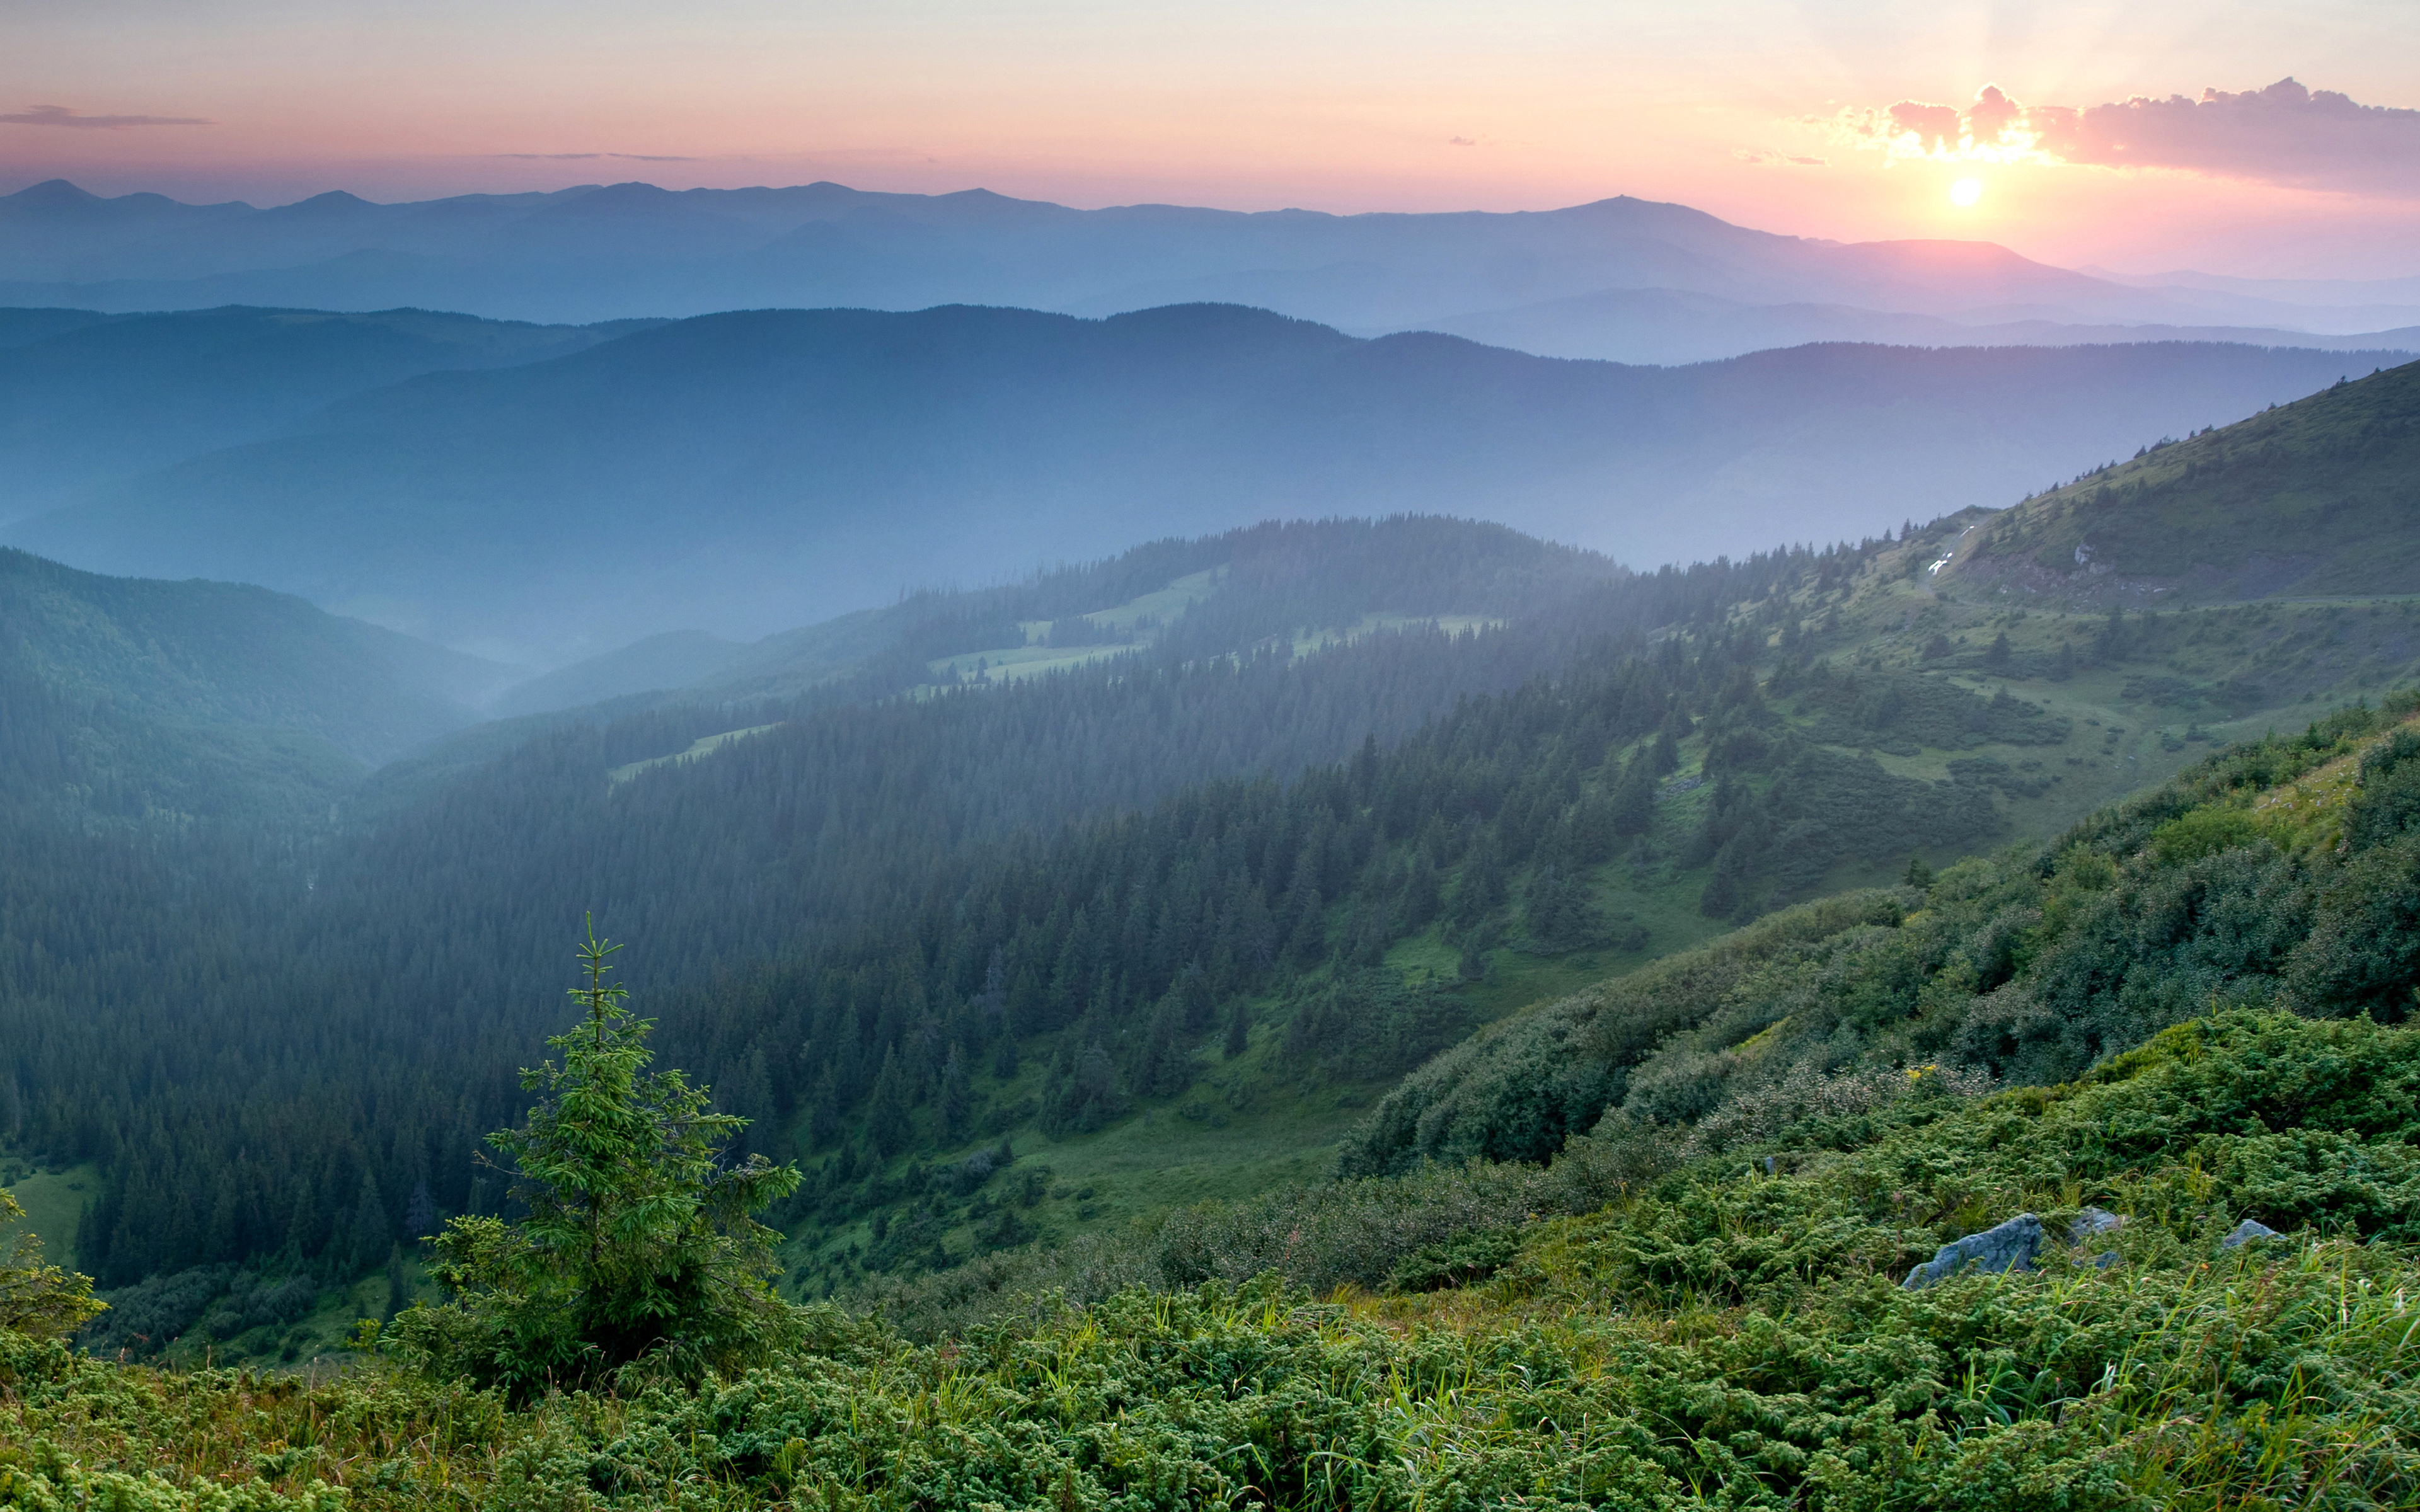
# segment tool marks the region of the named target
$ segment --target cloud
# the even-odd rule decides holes
[[[0,125],[42,126],[106,130],[141,127],[209,126],[217,124],[207,118],[121,115],[88,116],[70,108],[49,104],[37,104],[21,113],[0,115]]]
[[[1827,159],[1818,157],[1789,155],[1768,150],[1740,148],[1733,150],[1732,156],[1738,161],[1754,164],[1776,166],[1823,167],[1830,165]]]
[[[1477,145],[1474,139],[1459,136],[1454,136],[1449,140],[1448,145],[1457,147],[1472,147]]]
[[[605,159],[656,162],[678,162],[698,161],[692,157],[591,151],[587,152],[546,153],[514,152],[492,154],[495,158],[526,161],[588,161]]]
[[[1815,122],[1846,146],[1885,152],[1890,158],[1959,162],[2024,162],[2177,170],[2214,177],[2399,198],[2420,198],[2420,110],[2361,105],[2338,91],[2312,91],[2289,77],[2262,89],[2234,93],[2208,89],[2197,99],[2135,97],[2123,101],[2086,106],[2024,105],[1994,86],[1986,86],[1963,111],[1948,105],[1904,100],[1885,109],[1852,109]]]

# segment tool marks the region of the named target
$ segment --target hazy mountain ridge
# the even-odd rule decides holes
[[[1436,331],[1544,356],[1682,364],[1714,360],[1741,352],[1811,343],[1851,342],[1928,347],[2065,346],[2138,342],[2208,342],[2341,350],[2387,348],[2420,352],[2420,325],[2336,336],[2284,328],[2224,324],[2086,324],[2043,319],[1996,321],[1806,302],[1760,305],[1669,288],[1604,290],[1539,303],[1474,312],[1428,322]]]
[[[2231,420],[2389,355],[2167,345],[1948,351],[1816,346],[1673,370],[1545,360],[1434,334],[1363,340],[1259,310],[1192,305],[1090,321],[1013,309],[735,312],[646,329],[565,357],[505,368],[431,373],[339,401],[277,437],[199,455],[10,531],[17,545],[122,574],[255,580],[449,644],[544,666],[677,628],[738,640],[842,613],[915,583],[989,580],[1036,561],[1094,559],[1144,535],[1208,533],[1279,515],[1475,514],[1639,564],[1710,557],[1748,542],[1854,536],[1903,517],[1995,504],[2156,437]]]
[[[102,853],[68,864],[53,853],[81,835],[141,832],[164,847],[142,867],[151,872],[211,868],[227,859],[189,826],[225,822],[228,835],[290,834],[326,826],[334,805],[357,789],[369,768],[476,721],[473,708],[517,674],[364,623],[330,615],[297,598],[235,583],[147,581],[89,575],[12,550],[0,550],[0,849],[10,853],[0,889],[31,911],[9,916],[28,937],[45,933],[39,919],[74,893],[39,880],[62,864],[107,874],[126,860],[115,841],[95,841]]]
[[[303,310],[229,308],[178,314],[118,316],[70,310],[0,310],[0,450],[9,464],[0,474],[0,520],[62,506],[92,489],[194,455],[273,435],[343,396],[433,370],[483,368],[535,361],[582,349],[647,323],[573,328],[535,326],[409,309],[357,315]]]
[[[995,303],[1097,316],[1178,302],[1245,302],[1371,334],[1451,323],[1474,312],[1642,289],[1670,289],[1753,305],[1823,304],[1993,323],[2223,325],[2342,333],[2420,323],[2420,300],[2357,311],[2288,286],[2187,281],[2151,286],[2049,267],[1984,242],[1903,241],[1847,244],[1753,231],[1687,208],[1622,196],[1544,212],[1334,215],[1304,210],[1237,212],[1151,204],[1083,210],[974,191],[931,195],[869,193],[836,185],[669,192],[642,182],[381,206],[338,192],[276,208],[180,206],[152,194],[103,200],[54,180],[0,200],[0,302],[159,310],[246,302],[357,310],[412,305],[551,322],[690,315],[740,307],[857,305],[905,310],[949,302]],[[1712,358],[1783,344],[1790,320],[1738,322],[1737,345],[1710,349],[1702,322],[1654,320],[1633,332],[1607,329],[1584,355],[1638,363],[1676,349]]]
[[[101,700],[147,718],[305,730],[374,764],[471,719],[472,710],[512,678],[514,670],[459,655],[371,625],[326,613],[293,596],[235,582],[129,580],[81,572],[0,548],[0,603],[12,660],[63,693]]]

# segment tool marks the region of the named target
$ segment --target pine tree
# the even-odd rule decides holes
[[[972,1096],[969,1072],[961,1047],[954,1042],[950,1047],[939,1074],[936,1102],[942,1131],[948,1140],[954,1142],[964,1131],[972,1108]]]
[[[1653,825],[1656,777],[1653,769],[1655,763],[1652,752],[1642,751],[1633,755],[1625,764],[1621,779],[1615,785],[1609,805],[1615,832],[1621,836],[1644,835]]]
[[[907,1080],[894,1049],[887,1051],[868,1101],[866,1122],[867,1134],[878,1154],[886,1159],[905,1149],[913,1138],[913,1126],[910,1119]]]
[[[777,1235],[748,1216],[794,1192],[802,1179],[795,1165],[772,1166],[760,1156],[725,1165],[722,1151],[746,1120],[707,1112],[709,1093],[675,1070],[648,1074],[650,1020],[635,1019],[623,1005],[627,991],[605,980],[613,947],[591,931],[578,952],[586,981],[571,993],[586,1011],[584,1022],[548,1041],[564,1058],[521,1072],[522,1088],[539,1095],[523,1127],[490,1134],[527,1216],[513,1224],[484,1215],[454,1218],[436,1241],[435,1275],[457,1298],[442,1306],[407,1308],[393,1326],[400,1351],[434,1374],[467,1377],[521,1400],[551,1388],[598,1386],[630,1371],[687,1380],[763,1361],[797,1339],[799,1319],[769,1288]]]
[[[408,1263],[403,1244],[396,1243],[390,1250],[387,1261],[388,1293],[383,1317],[390,1321],[411,1304],[411,1298],[407,1269]]]

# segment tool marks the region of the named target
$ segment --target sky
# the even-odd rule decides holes
[[[1624,193],[1690,204],[1745,225],[1846,240],[1948,236],[1995,240],[2049,262],[2143,273],[2187,268],[2248,277],[2378,278],[2420,272],[2420,5],[2411,0],[2131,0],[2122,4],[1670,0],[1231,0],[1188,6],[1091,0],[0,0],[0,193],[59,176],[96,191],[274,204],[337,188],[383,200],[639,179],[676,188],[836,180],[862,188],[933,192],[976,187],[1086,207],[1142,202],[1346,211],[1546,208]]]

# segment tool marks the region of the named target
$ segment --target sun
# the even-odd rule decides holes
[[[1957,179],[1949,186],[1948,196],[1951,203],[1961,208],[1971,207],[1977,204],[1983,195],[1983,185],[1979,179],[1970,177]]]

